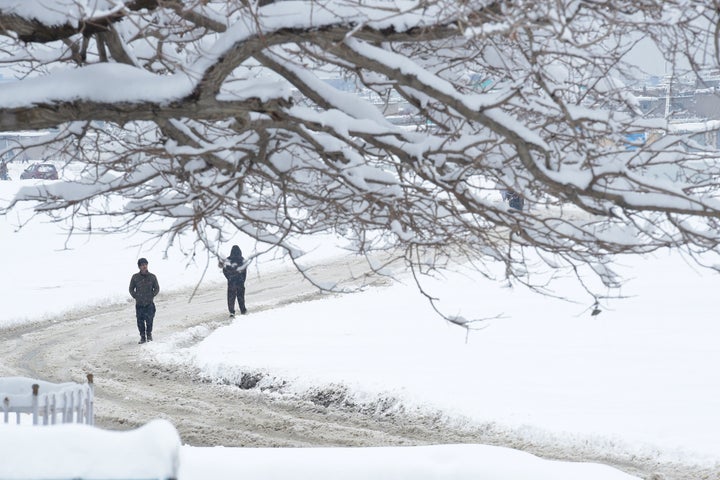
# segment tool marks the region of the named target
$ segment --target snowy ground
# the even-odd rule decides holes
[[[135,348],[140,359],[184,371],[198,369],[205,378],[236,384],[250,377],[260,382],[254,388],[269,396],[305,397],[334,391],[333,402],[382,406],[381,413],[426,414],[440,411],[444,422],[480,426],[499,432],[510,432],[532,443],[615,453],[652,462],[691,465],[711,474],[706,478],[720,478],[720,425],[719,324],[714,318],[714,296],[720,277],[693,270],[676,256],[658,255],[652,258],[627,260],[626,274],[633,279],[623,292],[630,297],[609,303],[600,315],[591,316],[587,304],[572,304],[534,295],[522,289],[493,284],[461,271],[429,286],[443,298],[443,309],[469,317],[502,317],[481,323],[486,328],[470,333],[440,321],[409,282],[352,295],[273,305],[271,289],[261,291],[283,266],[262,260],[251,267],[247,285],[250,314],[215,330],[198,343],[186,341],[194,332],[163,333],[171,318],[159,308],[156,331],[157,343]],[[140,237],[101,236],[67,239],[58,224],[37,221],[17,232],[14,227],[24,218],[20,216],[0,219],[4,261],[0,290],[4,292],[0,326],[15,327],[45,318],[58,323],[65,312],[120,304],[128,312],[127,285],[139,256],[147,257],[161,284],[161,298],[203,280],[203,288],[222,289],[220,273],[212,263],[203,278],[204,258],[189,266],[175,250],[163,259],[162,246],[143,242]],[[368,449],[253,449],[181,447],[181,479],[198,478],[212,463],[219,476],[272,464],[280,479],[299,470],[314,478],[336,477],[340,465],[362,478],[379,478],[372,472],[400,468],[418,478],[478,478],[490,469],[496,479],[545,478],[621,479],[627,476],[606,467],[543,462],[527,454],[481,446]],[[225,318],[225,305],[219,303],[188,307],[189,312],[202,308],[205,316]],[[19,186],[33,181],[0,182],[0,202],[8,201]],[[134,343],[133,319],[128,317],[124,350]],[[15,365],[0,362],[1,372],[15,371]],[[572,285],[559,283],[560,291],[575,294]],[[237,239],[246,254],[255,246]],[[327,460],[319,467],[315,455]]]

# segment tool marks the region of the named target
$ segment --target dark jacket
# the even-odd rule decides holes
[[[245,262],[240,249],[237,245],[232,247],[230,256],[223,262],[223,273],[230,284],[241,285],[245,282],[247,273],[246,270]]]
[[[131,296],[136,300],[136,304],[140,306],[147,306],[153,304],[153,299],[159,292],[159,285],[156,276],[153,274],[148,272],[143,274],[138,272],[133,275],[130,282],[129,291]]]

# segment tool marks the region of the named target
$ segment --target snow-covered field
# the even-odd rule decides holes
[[[513,430],[534,442],[589,446],[593,450],[612,450],[665,462],[677,462],[720,471],[720,373],[720,326],[715,317],[715,296],[720,277],[688,266],[678,255],[661,254],[643,259],[624,259],[623,270],[630,279],[623,293],[628,297],[603,306],[603,313],[591,317],[588,303],[569,303],[532,294],[521,288],[491,283],[461,269],[428,286],[442,298],[441,306],[449,313],[468,317],[497,318],[480,323],[485,328],[469,333],[438,318],[409,280],[355,294],[252,312],[253,281],[283,265],[261,258],[250,268],[247,285],[249,314],[218,330],[196,345],[178,349],[172,337],[147,345],[141,352],[165,364],[197,365],[208,379],[236,381],[244,374],[257,374],[263,385],[296,395],[331,386],[353,401],[371,404],[379,399],[391,399],[390,407],[409,412],[442,412],[448,421],[488,426],[499,431]],[[213,285],[223,280],[212,260],[200,258],[190,265],[176,249],[163,258],[164,247],[137,236],[81,236],[68,239],[62,225],[39,218],[19,231],[15,228],[28,214],[22,210],[0,220],[4,261],[0,289],[3,293],[0,327],[59,317],[62,312],[100,303],[127,302],[127,284],[140,255],[148,258],[164,292],[198,284]],[[548,479],[579,478],[595,480],[631,478],[611,468],[543,461],[522,452],[483,446],[453,446],[362,449],[207,449],[184,446],[180,455],[180,479],[230,477],[241,469],[246,476],[274,464],[273,478],[382,478],[437,478]],[[8,202],[18,188],[35,180],[0,182],[0,202]],[[555,286],[560,292],[581,299],[574,284],[562,280]],[[253,252],[255,245],[238,237],[236,241],[247,255]],[[3,427],[1,438],[8,438],[14,427]],[[217,305],[218,315],[225,315],[225,305]],[[12,476],[14,472],[0,471],[0,477]],[[162,322],[155,331],[162,337]]]

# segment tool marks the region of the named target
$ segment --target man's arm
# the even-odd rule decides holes
[[[247,266],[244,267],[239,273],[240,279],[243,284],[245,283],[247,274]]]
[[[223,267],[222,271],[224,276],[227,280],[230,280],[231,276],[231,272],[232,266],[228,264],[227,260],[226,262],[223,263]]]

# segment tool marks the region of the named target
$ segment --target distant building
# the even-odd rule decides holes
[[[720,70],[707,70],[701,72],[698,76],[694,75],[686,77],[681,76],[660,78],[651,76],[643,85],[633,89],[633,93],[638,100],[641,111],[647,116],[679,120],[720,119]]]

